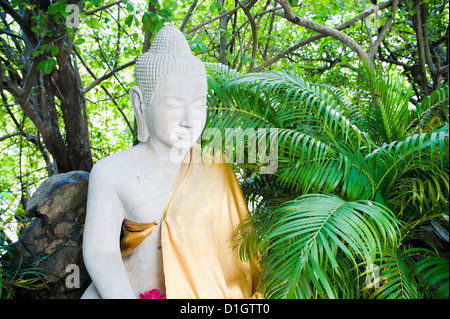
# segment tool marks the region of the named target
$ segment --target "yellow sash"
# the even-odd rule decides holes
[[[144,223],[137,223],[124,219],[122,227],[122,235],[123,237],[120,243],[121,253],[123,258],[130,254],[134,250],[155,230],[158,225],[158,222]]]
[[[165,208],[161,222],[161,241],[166,291],[167,299],[182,299],[193,298],[210,299],[257,298],[261,295],[256,289],[257,278],[259,274],[250,262],[242,262],[234,249],[233,236],[240,222],[248,216],[248,208],[235,175],[230,165],[224,161],[211,163],[212,158],[207,162],[199,160],[200,145],[192,148],[181,167]],[[143,242],[158,227],[158,222],[141,224],[123,220],[123,238],[121,242],[122,256],[126,256]]]

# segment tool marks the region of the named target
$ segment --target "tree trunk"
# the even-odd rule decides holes
[[[66,29],[49,14],[45,15],[46,19],[46,27],[50,32],[43,36],[33,31],[36,21],[30,18],[31,10],[22,10],[21,1],[17,10],[13,9],[7,1],[0,0],[0,7],[18,23],[22,32],[23,46],[16,45],[15,49],[9,46],[2,48],[3,52],[12,52],[16,55],[20,55],[24,65],[22,78],[16,74],[0,72],[2,88],[10,93],[21,107],[24,113],[33,123],[41,135],[46,147],[53,157],[58,173],[67,172],[74,170],[90,171],[93,165],[90,147],[90,141],[87,116],[84,96],[81,92],[78,70],[73,67],[71,56],[73,48],[73,40],[67,36]],[[51,74],[44,74],[43,70],[37,70],[38,63],[50,58],[48,51],[33,57],[35,50],[39,48],[38,44],[57,46],[59,51],[56,57],[58,63],[57,68],[53,67]],[[28,1],[42,12],[46,12],[50,1]],[[59,100],[64,124],[65,134],[61,133],[58,122],[57,99]]]
[[[226,51],[228,44],[226,33],[226,32],[221,30],[227,30],[227,25],[228,23],[229,17],[228,15],[221,18],[219,24],[220,33],[219,44],[219,62],[225,65],[229,64],[226,58],[227,54]],[[223,10],[222,14],[226,12],[224,5],[224,0],[220,0],[218,2],[223,6]]]
[[[81,94],[81,89],[79,85],[77,73],[78,71],[73,68],[71,57],[71,53],[73,48],[73,42],[66,36],[59,41],[60,52],[57,57],[59,69],[54,73],[55,85],[58,91],[57,95],[61,102],[61,108],[66,131],[66,140],[69,163],[71,170],[81,170],[89,172],[92,167],[92,155],[90,149],[90,140],[88,126],[88,119],[84,95]],[[68,45],[64,46],[65,41]]]
[[[152,22],[150,19],[147,23],[147,25],[145,28],[143,48],[142,53],[143,53],[147,52],[150,47],[151,43],[151,39],[153,36],[153,32],[149,32],[148,30],[149,26]],[[157,12],[155,6],[151,0],[149,0],[148,3],[148,12],[152,12],[156,14]],[[156,3],[158,3],[157,0],[153,1]]]

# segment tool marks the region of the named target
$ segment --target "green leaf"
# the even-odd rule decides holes
[[[127,2],[126,7],[126,8],[128,12],[132,13],[134,10],[133,4],[129,2]]]
[[[158,23],[160,19],[158,15],[153,12],[149,12],[148,14],[150,18],[153,23]]]
[[[199,49],[203,52],[206,52],[207,51],[207,47],[206,44],[202,43],[199,43],[198,45]]]
[[[99,7],[101,2],[101,0],[91,0],[92,4],[96,7]]]
[[[48,63],[48,60],[44,60],[40,62],[37,66],[37,70],[39,71],[44,69]]]
[[[48,14],[53,15],[57,13],[61,10],[61,6],[64,6],[58,2],[48,7]]]
[[[197,53],[198,50],[199,52],[199,48],[197,43],[195,43],[191,45],[190,48],[194,53]]]
[[[167,18],[168,19],[172,16],[172,12],[166,9],[162,9],[160,14],[162,18],[163,17],[167,22]]]
[[[85,39],[83,38],[78,38],[78,39],[74,41],[75,46],[76,45],[80,45],[84,43],[85,43]]]
[[[59,52],[59,47],[58,47],[54,45],[53,45],[50,50],[50,55],[53,57],[57,56]]]
[[[323,298],[336,298],[344,293],[343,289],[355,289],[344,285],[338,286],[335,281],[346,275],[339,265],[353,263],[355,273],[358,265],[357,260],[362,260],[368,264],[374,264],[376,256],[381,254],[386,248],[397,244],[398,237],[398,223],[394,216],[386,207],[370,201],[361,201],[347,202],[337,197],[314,194],[302,196],[285,204],[271,213],[274,222],[264,236],[260,246],[261,251],[265,258],[263,275],[267,288],[262,287],[269,294],[269,287],[285,287],[273,296],[291,298],[299,293],[303,296],[317,293]],[[302,290],[301,284],[301,278],[315,279],[313,291]],[[292,275],[287,275],[285,271],[290,271]],[[285,279],[290,276],[290,280]]]
[[[49,59],[48,60],[50,65],[52,66],[56,66],[57,64],[57,60],[53,57]]]
[[[133,17],[133,15],[129,15],[125,20],[125,23],[129,28],[132,24],[134,15]]]
[[[101,29],[101,25],[99,21],[95,18],[91,19],[90,18],[90,22],[93,28],[97,30],[100,30]]]
[[[209,9],[210,9],[211,12],[218,11],[218,12],[222,11],[222,5],[218,2],[216,1],[212,3]]]
[[[190,34],[184,33],[185,38],[189,41],[193,40],[192,39],[192,36]]]
[[[242,64],[245,65],[250,62],[253,62],[253,59],[249,56],[245,55],[247,56],[244,56],[242,60]]]
[[[50,74],[52,70],[52,63],[51,65],[50,61],[45,61],[48,62],[44,65],[43,72],[46,74]]]
[[[142,24],[146,25],[150,19],[150,16],[148,12],[144,12],[143,16],[142,17]]]

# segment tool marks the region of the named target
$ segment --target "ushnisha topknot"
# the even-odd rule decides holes
[[[192,53],[189,45],[184,35],[179,29],[172,25],[167,25],[161,29],[155,37],[148,51],[140,56],[136,61],[135,72],[136,84],[140,87],[144,94],[145,104],[148,106],[154,93],[158,79],[164,74],[197,75],[203,75],[206,79],[206,72],[204,64],[196,57]]]

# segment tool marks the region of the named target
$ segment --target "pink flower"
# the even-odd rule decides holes
[[[151,291],[147,291],[143,293],[140,293],[140,299],[166,299],[166,297],[165,295],[161,295],[159,290],[157,289],[152,289]]]

